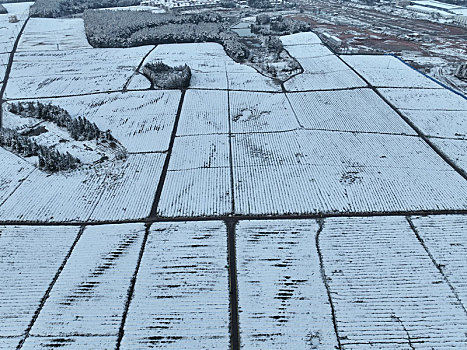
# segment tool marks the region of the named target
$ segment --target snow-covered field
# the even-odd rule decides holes
[[[225,225],[221,222],[184,222],[180,223],[159,223],[152,226],[141,264],[136,282],[134,296],[131,302],[125,326],[121,349],[175,349],[179,350],[198,349],[229,349],[229,297],[226,243],[227,239]]]
[[[372,85],[376,87],[384,87],[419,88],[442,89],[442,86],[427,78],[399,60],[395,57],[388,55],[342,55],[341,58],[357,71]]]
[[[382,217],[380,218],[350,218],[325,220],[324,228],[319,238],[319,245],[322,252],[326,275],[333,298],[337,325],[343,349],[461,349],[466,343],[464,331],[467,326],[467,314],[446,281],[417,238],[404,217]],[[448,237],[452,243],[461,242],[453,237]],[[458,248],[450,247],[449,252],[459,252]],[[445,239],[444,234],[434,227],[436,232]],[[455,254],[448,261],[457,260]],[[459,227],[453,234],[462,232]],[[460,274],[455,278],[462,278]]]
[[[58,19],[36,18],[31,18],[22,36],[18,46],[18,52],[27,51],[59,51],[79,49],[91,49],[85,34],[83,20],[81,19]]]
[[[15,57],[5,97],[12,98],[31,98],[85,94],[97,92],[117,91],[122,90],[126,82],[133,74],[140,62],[153,46],[144,46],[135,48],[121,49],[98,49],[86,50],[78,49],[62,51],[34,51],[18,52]]]
[[[16,3],[2,4],[8,12],[7,14],[0,14],[0,54],[4,53],[8,53],[12,51],[15,41],[24,23],[28,16],[29,11],[29,7],[34,3],[30,2],[25,2],[23,3]],[[9,17],[15,15],[19,21],[16,23],[9,23]]]
[[[333,349],[338,345],[331,317],[331,311],[326,290],[322,280],[318,255],[315,243],[315,237],[319,225],[313,220],[287,221],[242,221],[237,226],[237,259],[239,302],[239,324],[242,349]]]

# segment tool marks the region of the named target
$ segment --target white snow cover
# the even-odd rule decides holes
[[[364,88],[362,89],[335,91],[307,92],[289,93],[288,98],[301,124],[307,129],[322,130],[353,131],[407,134],[416,135],[415,131],[407,125],[399,115],[390,107],[374,92],[370,89]]]
[[[467,267],[465,261],[467,254],[467,237],[465,233],[467,232],[467,216],[463,215],[442,215],[438,216],[412,217],[413,223],[424,244],[437,263],[442,269],[449,282],[451,283],[463,304],[467,305]]]
[[[401,110],[401,112],[411,120],[425,135],[442,137],[463,139],[467,139],[467,111],[449,111],[427,110]]]
[[[176,137],[167,175],[159,204],[158,213],[163,216],[208,216],[225,214],[231,212],[231,190],[228,135],[205,135],[197,136]]]
[[[127,299],[127,292],[135,270],[145,231],[145,224],[126,224],[120,225],[87,226],[53,288],[36,321],[31,331],[31,336],[58,336],[65,337],[73,335],[118,335],[122,317]]]
[[[173,349],[181,350],[188,349],[229,349],[229,297],[227,259],[227,238],[225,226],[222,222],[183,222],[181,223],[157,223],[152,226],[137,278],[134,292],[125,326],[121,350],[129,350],[146,348]]]
[[[267,132],[293,130],[299,128],[300,126],[285,93],[266,93],[244,92],[229,92],[230,100],[230,113],[232,133]]]
[[[319,259],[315,243],[315,237],[318,227],[315,221],[296,220],[284,221],[280,220],[262,221],[242,221],[237,225],[236,232],[240,335],[242,349],[334,349],[337,344],[327,293],[321,277]]]
[[[27,340],[21,350],[35,350],[48,349],[48,350],[57,348],[74,350],[79,349],[114,350],[117,339],[116,336],[74,336],[70,337],[32,337]]]
[[[190,135],[198,135],[220,133],[229,133],[228,98],[228,92],[221,90],[216,91],[206,90],[190,90],[186,91],[182,110],[177,130],[177,136]]]
[[[0,206],[16,189],[36,168],[31,164],[12,153],[1,147],[0,148]]]
[[[23,3],[15,3],[1,4],[6,8],[8,12],[7,14],[0,14],[0,53],[8,53],[12,51],[15,41],[24,23],[28,16],[29,12],[29,8],[34,2],[25,2]],[[16,15],[19,22],[15,23],[9,23],[9,16]]]
[[[9,54],[7,53],[3,54],[0,54],[0,82],[1,83],[3,82],[7,66],[9,58]],[[1,88],[1,84],[0,84],[0,90]]]
[[[464,98],[446,89],[439,90],[437,89],[424,89],[383,88],[378,89],[384,97],[388,99],[397,109],[420,110],[451,111],[467,111],[467,100]]]
[[[137,73],[131,79],[127,87],[128,90],[139,90],[150,89],[151,85],[151,83],[143,74]]]
[[[51,227],[37,226],[0,226],[0,337],[11,336],[20,336],[25,332],[60,266],[63,262],[78,234],[79,228],[58,226]],[[14,347],[5,348],[0,346],[3,349],[13,349]]]
[[[442,89],[442,86],[436,83],[402,62],[395,57],[388,55],[344,55],[339,56],[359,73],[373,86],[378,87],[413,87],[437,89]]]
[[[20,52],[16,54],[5,97],[12,98],[33,98],[55,96],[61,96],[99,92],[116,91],[121,90],[127,81],[132,75],[140,62],[153,46],[144,46],[135,48],[115,49],[70,50],[64,51],[42,51]]]
[[[334,55],[327,47],[321,44],[314,44],[312,45],[298,45],[294,46],[284,45],[284,47],[289,53],[293,57],[298,60],[306,58],[326,57]]]
[[[140,219],[149,215],[165,158],[165,154],[137,154],[129,156],[126,161],[116,162],[113,166],[95,167],[91,169],[85,168],[71,172],[50,175],[38,170],[31,174],[0,208],[0,217],[4,220],[36,222],[65,222],[95,220],[115,220]]]
[[[56,19],[42,18],[31,18],[28,23],[19,42],[18,52],[25,51],[44,51],[42,50],[59,51],[77,49],[92,49],[87,40],[84,29],[84,24],[83,19],[77,18]]]
[[[344,133],[317,131],[295,131],[285,133],[238,135],[233,138],[234,187],[236,212],[243,214],[269,214],[335,212],[359,212],[467,208],[465,193],[467,189],[465,180],[450,167],[420,139],[406,136]]]
[[[278,92],[281,91],[281,87],[279,83],[276,82],[272,79],[263,75],[257,71],[252,67],[245,64],[240,64],[232,60],[229,64],[226,65],[228,81],[228,88],[232,90],[261,91],[274,91]]]
[[[113,135],[130,153],[166,151],[168,148],[181,94],[179,90],[168,90],[164,91],[130,92],[123,93],[101,94],[85,96],[44,100],[40,102],[56,104],[68,111],[72,117],[84,117],[93,122],[102,130],[110,129]]]
[[[458,166],[467,172],[467,140],[460,140],[444,139],[430,138],[431,142],[436,146],[454,162]]]
[[[289,35],[281,36],[280,38],[284,46],[297,46],[295,45],[303,46],[307,46],[317,44],[321,44],[322,42],[318,36],[315,33],[311,32],[301,32],[303,33],[298,33]]]
[[[339,89],[359,87],[365,87],[367,84],[355,73],[336,56],[323,56],[319,57],[315,57],[297,58],[304,70],[302,74],[297,75],[293,77],[284,84],[287,91],[301,91],[316,90]]]
[[[404,217],[374,217],[372,218],[345,218],[327,219],[324,224],[324,229],[319,237],[319,245],[323,258],[325,271],[333,301],[339,335],[343,348],[360,350],[372,348],[383,349],[459,349],[465,346],[465,330],[467,326],[467,315],[447,283],[417,239]]]

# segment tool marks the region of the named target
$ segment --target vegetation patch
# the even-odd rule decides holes
[[[188,65],[173,67],[167,65],[162,62],[158,61],[157,62],[145,64],[142,69],[142,73],[150,80],[153,86],[157,86],[164,89],[186,89],[189,87],[191,78],[191,70]]]
[[[30,7],[30,15],[33,17],[58,17],[70,15],[83,12],[88,9],[93,9],[113,7],[131,6],[140,4],[140,0],[38,0]]]

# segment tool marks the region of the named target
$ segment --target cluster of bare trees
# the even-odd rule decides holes
[[[178,15],[170,14],[154,14],[149,12],[131,11],[104,11],[85,11],[84,16],[86,35],[91,45],[95,47],[130,47],[144,45],[150,45],[174,43],[215,42],[223,45],[227,53],[233,58],[238,60],[247,58],[249,54],[248,48],[239,39],[238,35],[228,30],[229,24],[228,19],[216,13],[206,12],[195,14]]]
[[[169,66],[160,61],[152,63],[148,63],[143,66],[142,72],[153,84],[165,89],[185,89],[189,87],[191,78],[191,70],[189,66],[185,64],[184,66],[172,67]]]
[[[63,154],[47,146],[39,145],[30,137],[22,135],[15,130],[0,128],[0,146],[5,148],[21,156],[27,157],[36,156],[39,158],[38,167],[43,170],[53,172],[75,169],[79,166],[80,160],[67,153]]]

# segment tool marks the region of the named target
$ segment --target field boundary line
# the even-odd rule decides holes
[[[89,221],[85,222],[81,221],[43,222],[8,220],[0,221],[0,225],[7,226],[92,226],[137,223],[152,223],[167,222],[171,223],[184,222],[215,221],[223,221],[235,218],[236,220],[241,221],[274,220],[312,220],[330,218],[372,217],[390,217],[397,216],[401,217],[410,216],[428,216],[451,215],[467,215],[467,209],[455,209],[451,210],[428,210],[406,211],[368,212],[337,212],[319,213],[297,214],[238,214],[234,215],[202,216],[189,217],[185,216],[173,217],[168,217],[160,216],[123,220],[111,220]]]
[[[327,292],[328,300],[330,306],[333,325],[338,347],[338,349],[342,349],[337,322],[335,309],[330,288],[325,270],[324,261],[323,257],[319,243],[319,239],[322,232],[324,228],[324,219],[318,219],[317,221],[319,225],[318,231],[316,232],[315,239],[315,243],[320,265],[320,272],[322,281],[325,287]]]
[[[75,239],[69,250],[62,263],[58,269],[41,300],[39,305],[34,314],[28,326],[19,343],[16,348],[18,350],[22,349],[25,342],[30,335],[30,333],[42,310],[55,284],[60,276],[77,244],[82,236],[86,226],[82,225],[81,226]]]
[[[424,240],[421,236],[412,219],[411,216],[406,216],[406,219],[411,229],[415,235],[417,239],[431,260],[433,264],[442,276],[444,280],[448,285],[456,299],[459,305],[463,310],[467,317],[467,308],[463,303],[457,291],[449,280],[449,279],[443,270],[440,264],[438,264],[434,256],[429,249]]]
[[[127,298],[125,304],[121,322],[119,329],[117,341],[115,350],[119,350],[124,336],[124,330],[129,310],[134,294],[136,282],[140,267],[147,243],[150,232],[151,226],[152,224],[148,223],[150,224],[146,224],[145,231],[143,239],[138,257],[137,263],[127,292]]]
[[[13,63],[14,57],[16,53],[20,40],[27,24],[29,22],[30,16],[28,16],[23,25],[15,40],[11,53],[10,53],[8,62],[0,91],[0,128],[4,127],[3,126],[3,111],[4,95],[11,71]]]
[[[238,307],[238,286],[237,269],[236,246],[236,225],[238,224],[238,220],[234,219],[226,219],[224,222],[227,228],[227,249],[228,257],[229,291],[229,304],[230,318],[229,322],[230,338],[230,350],[239,350],[240,348],[239,314]]]
[[[138,65],[136,69],[133,73],[128,79],[124,85],[122,89],[122,92],[126,92],[128,87],[132,80],[137,74],[141,74],[140,70],[144,62],[151,53],[156,49],[158,45],[154,45],[154,47],[149,50],[149,52],[144,55],[142,59]],[[152,84],[149,80],[147,81]]]
[[[229,88],[230,84],[229,77],[226,68],[227,90],[227,105],[228,127],[229,154],[230,180],[231,204],[231,215],[235,215],[235,186],[234,175],[233,154],[233,150],[232,139],[234,136],[232,132],[232,125],[231,114],[230,107],[231,109],[230,92]],[[225,65],[226,67],[226,62]]]
[[[181,93],[178,109],[176,115],[167,153],[165,159],[163,167],[154,198],[152,206],[150,211],[149,218],[157,217],[157,213],[158,207],[167,175],[170,161],[174,145],[180,118],[183,107],[186,90],[185,88]]]

